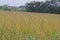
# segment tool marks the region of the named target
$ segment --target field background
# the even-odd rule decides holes
[[[51,14],[43,13],[39,13],[25,12],[21,12],[7,11],[0,11],[0,40],[60,40],[60,15],[56,14]]]

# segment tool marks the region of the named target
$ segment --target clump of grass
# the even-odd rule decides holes
[[[60,32],[57,32],[56,35],[56,39],[59,40],[60,40]]]
[[[34,34],[30,34],[32,35],[25,35],[25,40],[36,40],[36,38]]]

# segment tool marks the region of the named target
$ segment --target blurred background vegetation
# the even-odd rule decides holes
[[[48,0],[50,1],[46,0],[45,2],[33,1],[25,4],[25,5],[17,7],[16,6],[12,6],[4,5],[0,6],[0,10],[4,10],[13,11],[23,11],[32,12],[36,12],[47,13],[51,13],[60,14],[60,0]]]

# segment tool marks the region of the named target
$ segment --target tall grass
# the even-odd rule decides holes
[[[52,14],[41,14],[35,13],[37,14],[31,13],[32,14],[25,12],[16,12],[10,11],[12,12],[4,11],[0,11],[0,40],[60,40],[60,15]]]

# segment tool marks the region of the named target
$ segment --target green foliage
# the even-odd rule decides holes
[[[49,1],[41,2],[35,1],[29,2],[31,3],[26,3],[26,10],[29,12],[38,12],[51,13],[59,13],[60,15],[60,10],[59,12],[60,8],[59,4],[56,3],[60,1],[55,0],[51,0]]]
[[[13,6],[3,5],[4,6],[0,6],[0,10],[4,10],[11,11],[20,11],[18,7]]]

